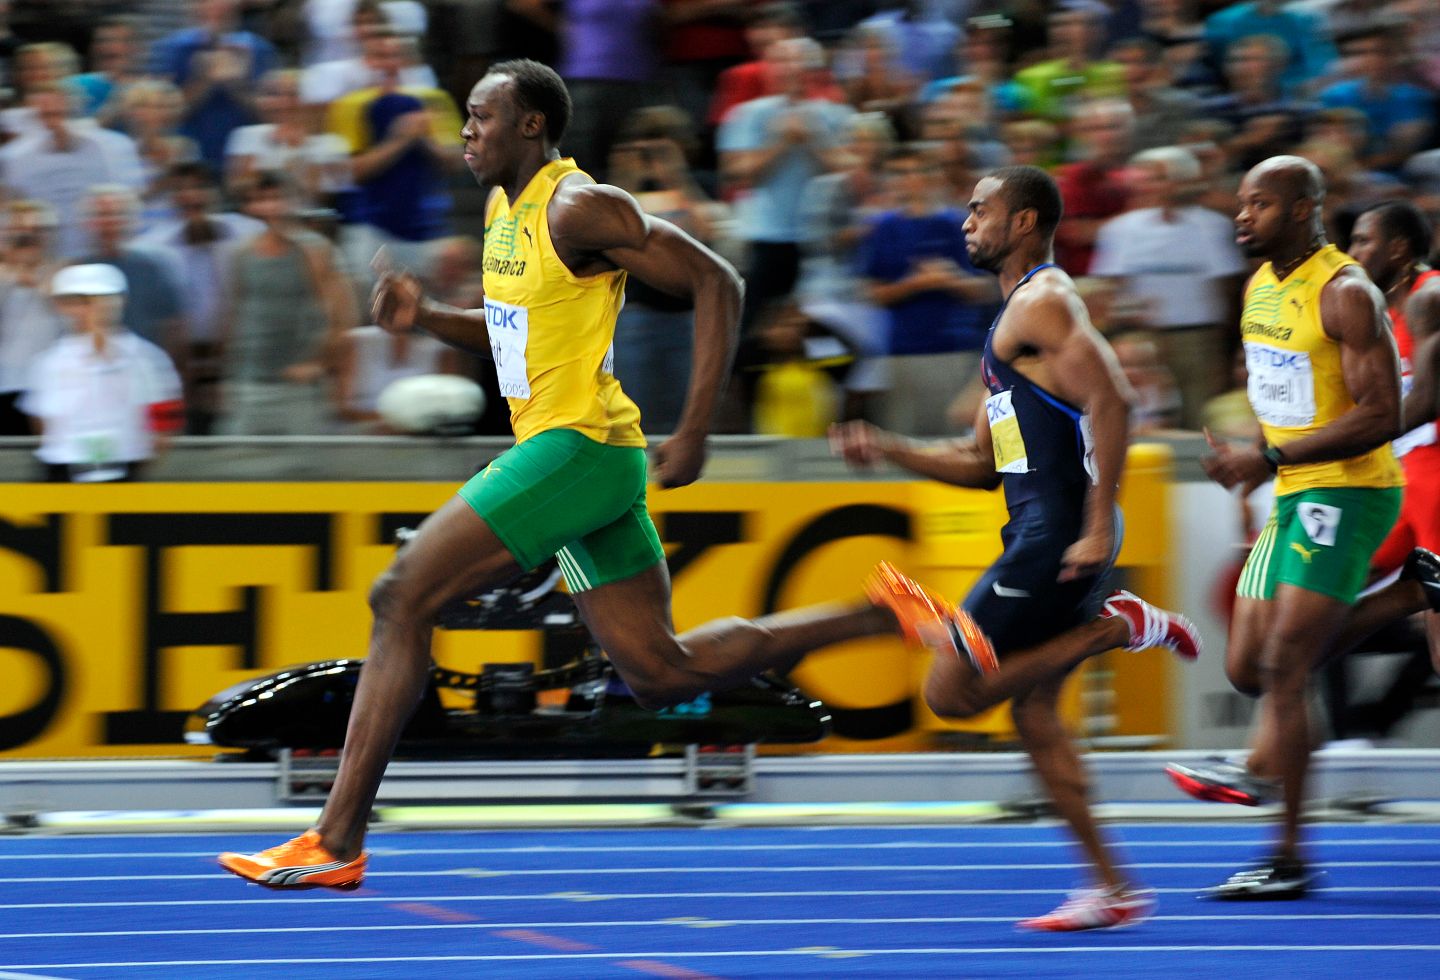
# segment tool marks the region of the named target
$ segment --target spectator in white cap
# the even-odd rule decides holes
[[[160,348],[123,327],[119,319],[127,290],[125,275],[113,265],[95,263],[69,266],[57,272],[50,287],[54,305],[71,323],[73,331],[40,355],[33,366],[30,385],[19,406],[34,419],[43,439],[37,453],[50,482],[97,482],[136,479],[144,463],[158,453],[168,435],[178,429],[183,419],[180,378],[168,356]]]

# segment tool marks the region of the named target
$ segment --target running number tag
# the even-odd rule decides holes
[[[1421,446],[1435,444],[1437,436],[1437,424],[1430,420],[1422,425],[1396,438],[1392,443],[1392,449],[1397,457],[1402,457],[1414,449]],[[1408,363],[1402,360],[1402,375],[1401,380],[1402,396],[1408,396],[1415,383]]]
[[[1312,368],[1308,352],[1290,350],[1247,341],[1245,345],[1248,376],[1248,396],[1258,420],[1272,426],[1286,428],[1303,427],[1313,423],[1316,413],[1316,404]]]
[[[1006,390],[990,395],[986,400],[987,417],[990,431],[996,471],[1000,473],[1022,474],[1029,471],[1028,457],[1018,418],[1012,403],[1012,391]]]
[[[494,300],[488,297],[484,300],[488,333],[502,397],[524,399],[532,397],[527,370],[526,354],[528,339],[528,312],[526,308]]]

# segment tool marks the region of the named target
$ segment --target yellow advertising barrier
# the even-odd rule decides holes
[[[413,524],[455,492],[452,484],[331,483],[309,484],[0,485],[0,758],[208,754],[178,743],[184,715],[223,687],[290,664],[326,658],[363,656],[369,629],[368,588],[392,555],[394,529]],[[957,596],[998,553],[1002,496],[916,483],[708,483],[651,495],[651,506],[674,570],[675,622],[681,630],[723,615],[749,615],[856,596],[866,571],[882,557],[894,560]],[[948,728],[1006,734],[1008,712],[952,727],[928,714],[919,695],[924,660],[887,637],[844,644],[814,654],[793,674],[797,683],[833,708],[836,734],[821,748],[845,751],[915,749],[933,744],[934,732]],[[1131,579],[1163,600],[1168,452],[1135,448],[1123,500],[1129,531],[1121,560]],[[1164,660],[1150,656],[1117,658],[1114,685],[1121,694],[1117,732],[1168,732]],[[435,658],[448,667],[475,671],[482,662],[542,660],[542,639],[530,633],[438,631]]]

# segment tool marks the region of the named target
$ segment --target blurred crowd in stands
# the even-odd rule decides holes
[[[551,63],[568,82],[576,110],[561,151],[732,260],[748,280],[743,337],[721,431],[815,437],[835,418],[864,416],[914,436],[965,432],[979,400],[978,353],[1001,298],[994,278],[969,264],[962,229],[970,189],[988,169],[1017,162],[1052,170],[1065,198],[1056,259],[1079,282],[1094,322],[1111,340],[1137,392],[1136,432],[1202,426],[1241,439],[1251,432],[1236,325],[1247,262],[1232,241],[1233,194],[1244,169],[1277,152],[1313,159],[1328,180],[1326,215],[1342,248],[1356,211],[1381,200],[1408,197],[1433,216],[1440,208],[1440,5],[1431,0],[1055,0],[127,0],[0,0],[0,189],[0,434],[29,434],[36,361],[74,327],[49,295],[53,272],[69,263],[111,263],[128,284],[117,326],[162,349],[179,373],[186,434],[300,435],[377,432],[376,397],[394,379],[446,371],[475,377],[491,394],[478,432],[509,432],[490,368],[422,336],[393,337],[366,323],[374,253],[420,274],[436,297],[461,307],[478,305],[483,198],[460,158],[458,135],[467,91],[490,62],[524,56]],[[653,435],[666,432],[680,413],[691,350],[687,305],[632,280],[615,339],[615,369]]]

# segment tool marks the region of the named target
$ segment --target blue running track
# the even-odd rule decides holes
[[[955,825],[388,833],[372,836],[371,874],[358,892],[271,892],[220,872],[213,857],[221,849],[255,850],[284,835],[132,835],[0,838],[0,978],[406,978],[422,976],[532,978],[887,977],[1079,977],[1100,971],[1122,977],[1239,976],[1425,978],[1440,976],[1440,825],[1335,824],[1312,827],[1313,855],[1326,872],[1313,896],[1296,902],[1221,905],[1195,895],[1265,853],[1269,830],[1261,824],[1112,824],[1136,873],[1161,894],[1157,916],[1136,929],[1038,936],[1013,929],[1014,920],[1050,910],[1083,875],[1073,848],[1054,826]]]

